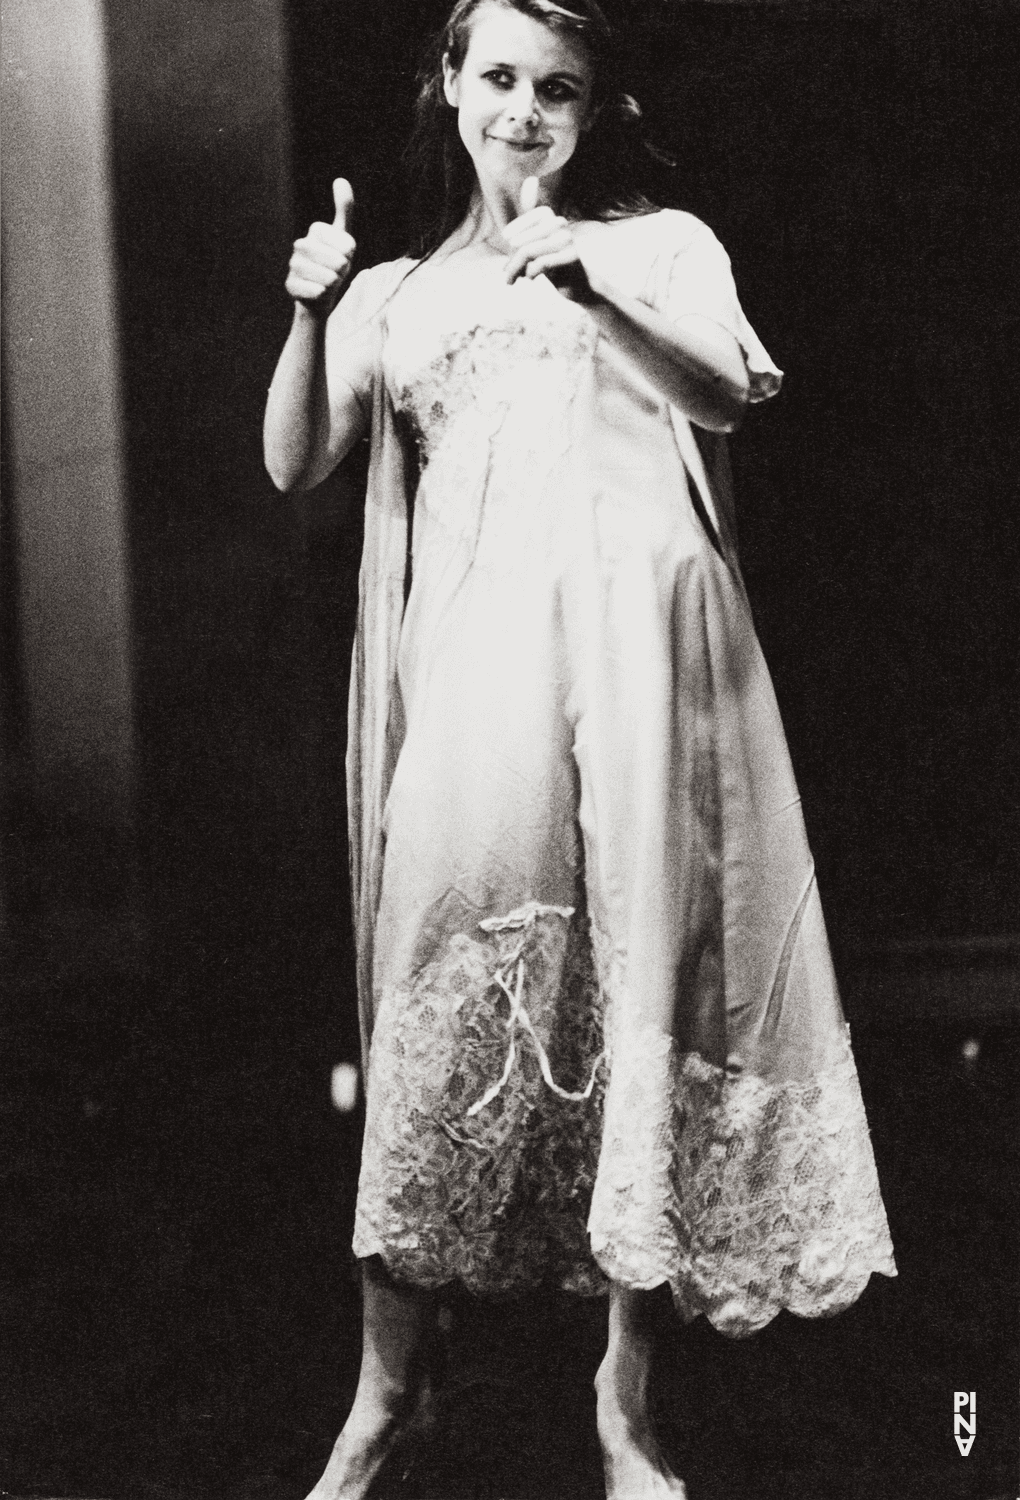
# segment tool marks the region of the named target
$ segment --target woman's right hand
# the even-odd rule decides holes
[[[346,179],[338,178],[333,183],[335,217],[332,225],[317,221],[311,225],[307,235],[295,242],[285,286],[288,293],[317,318],[326,319],[333,310],[348,279],[356,243],[347,231],[347,219],[353,204],[353,191]]]

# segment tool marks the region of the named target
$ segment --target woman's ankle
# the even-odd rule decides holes
[[[597,1404],[596,1419],[597,1430],[601,1447],[607,1452],[635,1449],[652,1452],[658,1445],[653,1422],[647,1410],[625,1410],[615,1403],[599,1400]]]
[[[594,1380],[597,1402],[597,1416],[600,1428],[605,1425],[610,1432],[620,1431],[638,1437],[652,1430],[648,1397],[650,1362],[647,1351],[641,1351],[639,1357],[635,1358],[636,1350],[619,1351],[610,1347],[598,1369]]]
[[[391,1381],[363,1380],[360,1384],[348,1418],[348,1424],[358,1429],[399,1429],[410,1419],[416,1406],[419,1393],[419,1382],[404,1383]]]

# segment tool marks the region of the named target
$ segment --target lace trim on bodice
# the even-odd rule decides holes
[[[491,410],[516,400],[523,384],[533,386],[536,378],[558,392],[559,399],[568,401],[580,364],[591,356],[597,339],[591,324],[557,296],[569,315],[531,323],[510,320],[490,326],[483,324],[437,334],[432,342],[420,348],[405,348],[406,336],[388,353],[393,365],[395,405],[409,420],[423,467],[443,440],[456,419],[469,408]]]

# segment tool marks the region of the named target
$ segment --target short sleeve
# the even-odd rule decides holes
[[[670,244],[663,259],[664,283],[660,281],[660,308],[673,322],[691,314],[710,319],[732,334],[742,349],[749,377],[751,402],[760,402],[776,394],[781,387],[782,373],[771,359],[743,312],[738,299],[729,257],[711,229],[690,215],[666,212],[662,219],[679,221],[668,226]]]

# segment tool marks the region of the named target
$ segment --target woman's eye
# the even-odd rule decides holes
[[[504,88],[512,86],[513,81],[509,74],[502,70],[490,70],[483,75],[484,79],[497,87]]]
[[[576,92],[567,84],[553,82],[542,86],[541,92],[553,103],[565,103],[576,98]]]

